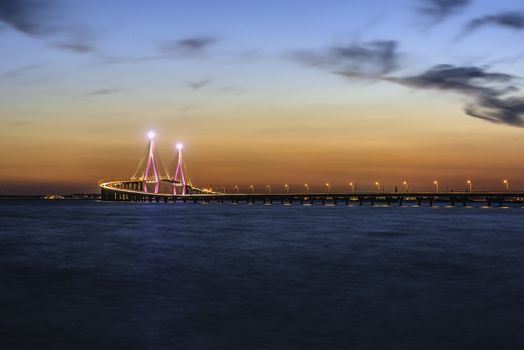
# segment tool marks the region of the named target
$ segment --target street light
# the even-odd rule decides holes
[[[377,191],[379,194],[380,190],[380,184],[377,180],[375,183],[375,184],[377,187]]]
[[[505,186],[507,193],[509,190],[509,181],[506,179],[504,179],[503,182]]]
[[[249,186],[253,194],[255,193],[254,185],[251,185]]]
[[[286,184],[284,186],[286,190],[286,193],[289,193],[289,186],[290,185]]]
[[[472,192],[472,184],[471,180],[467,180],[468,190],[468,192]]]
[[[331,185],[328,181],[326,184],[326,186],[328,189],[328,193],[331,193]]]
[[[222,190],[222,193],[226,194],[224,193],[226,193],[226,189],[225,186],[221,186]]]
[[[266,191],[267,193],[271,193],[271,187],[268,183],[268,185],[266,185]]]
[[[234,187],[236,190],[237,195],[239,192],[239,188],[236,184]]]
[[[306,182],[306,184],[304,184],[304,186],[306,189],[306,193],[308,193],[309,195],[310,189],[309,191],[309,186]]]
[[[351,193],[354,193],[354,186],[353,182],[350,182],[349,185],[351,188]]]
[[[403,184],[405,192],[408,192],[408,185],[407,181],[403,181]]]
[[[437,180],[436,180],[432,183],[434,184],[436,188],[436,191],[438,194],[439,190],[439,184]]]

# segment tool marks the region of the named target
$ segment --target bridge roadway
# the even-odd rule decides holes
[[[474,203],[486,206],[502,206],[511,203],[524,205],[524,192],[425,192],[387,192],[383,193],[369,192],[347,193],[278,193],[270,194],[248,193],[222,193],[208,191],[190,186],[186,195],[167,193],[150,193],[143,191],[139,181],[129,180],[102,182],[99,185],[101,189],[101,199],[107,201],[165,202],[226,203],[258,203],[271,204],[275,203],[288,204],[298,203],[303,204],[326,204],[391,205],[401,206],[405,203],[433,206],[442,203],[452,206],[459,205],[465,206]],[[162,180],[171,183],[171,180]]]

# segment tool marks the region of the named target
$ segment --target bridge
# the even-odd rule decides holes
[[[149,132],[149,141],[143,156],[135,172],[131,178],[105,181],[100,181],[101,199],[105,201],[162,202],[169,203],[184,202],[205,203],[235,203],[289,204],[298,203],[302,204],[361,205],[393,205],[402,206],[407,204],[421,206],[432,206],[436,205],[459,206],[479,205],[484,206],[497,206],[501,207],[507,204],[515,206],[524,206],[524,191],[509,191],[506,180],[506,191],[471,191],[471,184],[469,191],[459,192],[441,192],[437,190],[433,192],[379,192],[357,192],[352,190],[348,192],[292,193],[231,193],[219,192],[193,186],[187,172],[182,153],[183,144],[176,144],[177,154],[176,166],[171,177],[158,156],[155,143],[155,133]]]

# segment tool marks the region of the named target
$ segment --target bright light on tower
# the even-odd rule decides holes
[[[183,144],[181,143],[177,143],[176,145],[176,149],[181,150],[183,148]]]
[[[155,136],[156,135],[154,131],[149,131],[148,133],[148,137],[149,139],[153,139]]]

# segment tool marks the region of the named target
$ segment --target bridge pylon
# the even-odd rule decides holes
[[[150,168],[152,167],[154,178],[154,182],[155,186],[154,189],[154,193],[158,193],[159,187],[159,169],[157,160],[155,156],[155,144],[154,140],[155,134],[154,132],[149,132],[148,136],[150,140],[148,147],[148,151],[147,160],[145,171],[143,179],[143,184],[144,192],[148,192],[147,185]]]
[[[173,194],[176,195],[177,193],[177,182],[181,185],[182,189],[181,190],[181,194],[185,196],[186,192],[187,184],[190,184],[189,178],[186,175],[185,166],[183,162],[182,153],[183,146],[180,142],[175,146],[178,151],[178,158],[173,179]]]
[[[153,191],[155,194],[159,192],[159,186],[162,179],[161,172],[166,173],[165,169],[157,154],[155,140],[155,133],[151,130],[148,134],[149,142],[145,152],[132,178],[140,184],[139,188],[145,192],[148,192],[148,185],[154,184],[154,189]]]

